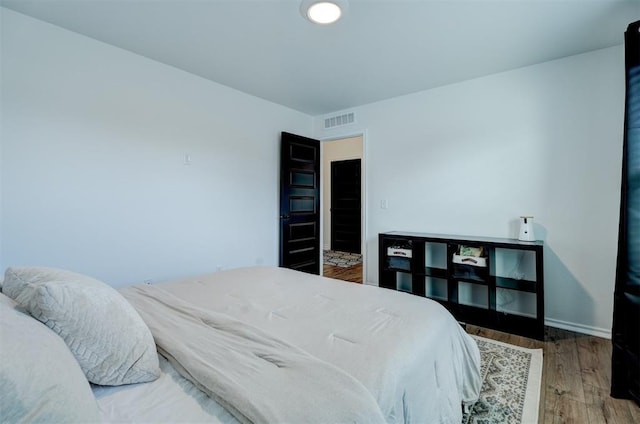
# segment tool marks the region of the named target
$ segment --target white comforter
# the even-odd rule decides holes
[[[480,356],[476,344],[460,327],[450,314],[436,302],[399,292],[337,281],[279,268],[258,267],[238,269],[162,284],[160,288],[195,306],[222,313],[262,331],[339,368],[360,382],[371,393],[387,422],[461,423],[461,404],[475,402],[480,390]],[[302,381],[298,390],[304,392],[305,386]]]
[[[223,314],[195,307],[157,287],[141,285],[122,291],[125,296],[138,311],[149,327],[160,350],[181,373],[211,397],[223,405],[243,423],[384,423],[384,419],[370,392],[358,381],[343,371],[303,351],[256,328]]]

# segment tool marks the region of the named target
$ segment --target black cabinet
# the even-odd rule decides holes
[[[525,242],[514,239],[492,238],[421,233],[390,232],[379,234],[379,287],[403,291],[432,299],[441,303],[461,322],[544,340],[544,330],[543,242],[539,241]]]

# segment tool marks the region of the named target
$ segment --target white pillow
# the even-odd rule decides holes
[[[160,373],[156,347],[150,331],[133,307],[113,288],[95,279],[79,274],[63,270],[41,267],[9,267],[5,273],[3,292],[14,299],[32,315],[52,329],[64,339],[90,382],[101,385],[119,385],[152,381],[159,377]]]
[[[5,423],[30,422],[68,422],[87,423],[100,421],[98,406],[87,381],[77,362],[62,339],[48,328],[32,317],[18,310],[14,301],[0,293],[0,422]]]

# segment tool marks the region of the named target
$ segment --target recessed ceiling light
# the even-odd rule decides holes
[[[340,1],[316,1],[314,2],[304,2],[302,7],[306,9],[304,12],[306,16],[311,22],[324,25],[336,22],[343,15],[343,11],[340,5]]]

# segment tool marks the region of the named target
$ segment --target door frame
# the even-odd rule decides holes
[[[324,163],[324,150],[325,142],[337,142],[348,138],[361,137],[362,141],[361,174],[361,252],[363,260],[363,284],[367,284],[367,237],[368,233],[367,206],[367,201],[369,188],[367,183],[368,179],[368,171],[367,160],[368,154],[366,130],[355,130],[357,131],[342,133],[326,137],[316,137],[320,142],[321,163]],[[323,263],[324,255],[324,214],[321,214],[320,221],[321,264]],[[320,207],[323,211],[325,199],[324,192],[324,179],[321,177],[321,186]],[[322,265],[321,267],[321,275],[323,274]]]

